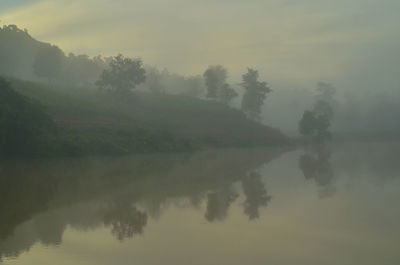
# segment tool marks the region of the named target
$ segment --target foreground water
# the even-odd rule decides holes
[[[285,151],[278,149],[228,149],[186,154],[136,156],[120,158],[95,158],[43,161],[6,162],[0,166],[0,263],[10,265],[72,264],[77,265],[142,264],[149,265],[168,264],[173,265],[256,264],[337,265],[400,265],[400,172],[400,143],[369,144],[351,144],[308,150]]]

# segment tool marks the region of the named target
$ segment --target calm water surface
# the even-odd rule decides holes
[[[337,265],[400,265],[400,143],[367,143],[341,145],[309,150],[286,151],[277,149],[235,149],[207,151],[190,154],[151,155],[114,158],[94,158],[42,161],[4,162],[0,164],[0,264],[15,265],[70,265],[136,264],[145,265],[233,265],[238,264]]]

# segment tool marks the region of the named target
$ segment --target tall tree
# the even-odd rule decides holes
[[[250,119],[258,121],[260,120],[261,108],[267,96],[267,94],[271,92],[271,90],[267,83],[258,81],[259,75],[258,71],[248,67],[248,72],[242,76],[243,81],[242,85],[245,91],[245,93],[242,99],[242,105],[241,103],[242,110]]]
[[[109,89],[119,94],[125,94],[135,88],[138,84],[143,83],[146,79],[145,70],[142,63],[141,59],[137,58],[138,59],[125,58],[121,53],[117,56],[112,58],[109,64],[109,69],[104,70],[101,75],[99,80],[96,83],[99,88],[104,89]]]
[[[224,67],[220,65],[215,65],[217,66],[209,66],[207,70],[205,71],[203,75],[207,89],[207,96],[208,98],[217,99],[218,94],[218,90],[223,87],[226,83],[227,75],[227,71]]]

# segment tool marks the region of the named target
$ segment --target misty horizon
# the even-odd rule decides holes
[[[220,1],[216,2],[164,1],[140,2],[136,3],[123,1],[31,1],[3,1],[0,16],[1,24],[15,24],[21,28],[27,28],[32,36],[38,39],[58,46],[67,53],[113,56],[120,53],[133,57],[140,57],[148,64],[186,75],[197,75],[210,65],[222,64],[229,69],[228,80],[232,83],[238,83],[246,67],[253,67],[259,70],[262,78],[268,80],[274,88],[313,88],[316,82],[325,81],[347,89],[374,89],[378,86],[388,89],[398,89],[398,76],[394,70],[398,60],[397,46],[400,42],[400,37],[396,34],[399,23],[397,13],[399,2],[394,0],[376,1],[337,1],[333,3],[325,1],[318,2],[306,0],[302,1],[232,2]],[[373,71],[375,78],[370,78]]]

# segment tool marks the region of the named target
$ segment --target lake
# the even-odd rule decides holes
[[[400,264],[400,142],[385,143],[350,143],[292,150],[268,148],[208,150],[194,153],[143,155],[124,157],[97,157],[59,160],[11,161],[0,163],[0,264],[13,265],[44,265],[48,264],[101,265],[117,264],[126,265],[225,265],[261,264],[286,265],[396,265]]]

